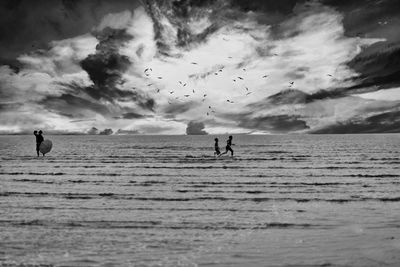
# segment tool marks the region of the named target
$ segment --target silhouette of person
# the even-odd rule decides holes
[[[226,151],[220,154],[219,156],[223,155],[228,153],[229,150],[231,153],[231,157],[233,157],[234,152],[231,147],[231,146],[235,144],[232,144],[232,136],[229,136],[228,141],[227,139]]]
[[[37,156],[39,156],[39,152],[40,144],[44,141],[44,137],[42,136],[42,132],[40,129],[38,133],[35,129],[34,134],[36,138],[36,148]]]
[[[218,138],[215,138],[215,149],[214,156],[217,156],[221,154],[218,143]]]

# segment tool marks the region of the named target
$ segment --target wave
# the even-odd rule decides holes
[[[378,178],[393,177],[400,178],[400,175],[390,174],[378,174],[374,175],[368,174],[353,174],[351,175],[346,175],[349,177],[355,177],[372,178]]]
[[[35,220],[0,220],[0,226],[11,227],[18,227],[35,226],[51,228],[80,228],[115,229],[155,229],[189,230],[249,230],[272,229],[296,229],[319,228],[324,228],[331,227],[328,225],[323,225],[304,223],[269,222],[265,223],[254,223],[250,224],[227,222],[223,221],[219,222],[174,222],[174,223],[159,221],[107,221],[103,220],[97,221],[63,221],[43,220],[37,219]]]
[[[42,175],[59,176],[64,175],[67,173],[57,172],[48,172],[44,173],[36,172],[4,172],[0,172],[0,175],[39,175],[37,176]]]

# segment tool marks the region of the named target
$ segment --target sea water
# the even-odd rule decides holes
[[[53,141],[53,150],[44,157],[36,157],[34,136],[0,136],[0,266],[253,266],[400,266],[400,134],[386,134],[382,135],[280,135],[270,136],[238,135],[233,138],[235,157],[213,158],[214,136],[45,136]],[[227,136],[218,136],[223,152]]]

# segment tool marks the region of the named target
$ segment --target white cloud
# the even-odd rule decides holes
[[[400,100],[400,87],[396,87],[398,88],[386,89],[380,90],[373,92],[363,94],[359,94],[358,96],[366,99],[381,100],[385,100],[389,101]]]
[[[252,13],[244,14],[233,23],[224,23],[219,30],[211,34],[201,42],[183,48],[176,45],[176,29],[163,17],[167,30],[163,32],[163,39],[179,57],[169,57],[159,54],[156,46],[153,22],[141,7],[132,12],[128,11],[107,15],[96,29],[101,30],[107,27],[125,30],[134,37],[120,49],[120,53],[127,56],[133,64],[123,77],[127,81],[119,88],[129,90],[134,87],[154,98],[157,104],[154,117],[133,121],[109,119],[99,115],[95,116],[95,122],[70,122],[72,119],[50,113],[34,103],[30,104],[26,115],[17,115],[29,117],[31,112],[35,112],[37,119],[45,122],[41,125],[54,129],[78,130],[92,127],[131,130],[138,130],[144,133],[184,133],[188,121],[205,121],[207,131],[211,133],[224,132],[243,132],[248,130],[237,126],[237,122],[219,114],[251,112],[246,106],[251,103],[262,101],[266,97],[288,88],[290,81],[294,81],[293,87],[308,92],[353,85],[350,78],[359,75],[345,65],[356,56],[363,46],[369,45],[382,40],[376,39],[352,38],[344,36],[343,18],[339,11],[316,3],[306,7],[297,6],[295,15],[282,22],[278,35],[270,25],[259,24]],[[33,53],[21,55],[18,59],[25,66],[18,75],[3,66],[0,71],[2,80],[13,92],[8,101],[38,101],[47,95],[61,95],[66,89],[55,84],[61,82],[69,83],[75,81],[83,85],[89,85],[91,81],[79,65],[80,61],[95,51],[98,40],[88,34],[69,39],[51,42],[49,51],[37,51]],[[344,108],[335,101],[327,101],[324,107],[314,104],[297,107],[299,113],[313,126],[317,126],[328,117],[333,120],[340,114],[335,110]],[[190,101],[201,103],[188,110],[176,114],[173,120],[164,111],[172,103],[183,103]],[[212,23],[205,16],[193,17],[187,26],[194,33],[200,33]],[[252,116],[292,114],[294,106],[262,110]],[[1,116],[0,126],[11,129],[10,123]],[[147,68],[153,68],[148,78],[143,71]],[[235,104],[227,103],[227,99],[232,100]],[[120,104],[129,108],[129,103]],[[207,95],[203,103],[203,94]],[[177,81],[188,84],[184,86]],[[267,74],[269,78],[261,78]]]

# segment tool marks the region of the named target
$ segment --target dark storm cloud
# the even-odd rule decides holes
[[[400,111],[392,111],[370,116],[363,119],[359,118],[355,118],[344,122],[339,122],[336,124],[328,126],[318,130],[312,131],[312,133],[319,134],[335,134],[358,133],[400,133]]]
[[[111,104],[117,105],[116,102],[134,102],[143,109],[153,111],[156,102],[151,98],[140,92],[136,91],[118,89],[119,85],[123,82],[122,77],[124,73],[132,64],[127,56],[119,54],[119,48],[134,37],[128,34],[125,29],[112,29],[107,27],[98,32],[93,33],[100,42],[96,47],[96,53],[89,55],[84,59],[80,63],[82,67],[88,74],[93,83],[93,86],[82,86],[75,82],[69,84],[59,83],[62,86],[69,92],[68,96],[71,98],[75,96],[76,99],[82,99],[78,95],[85,94],[96,102],[100,100],[109,102]],[[102,116],[110,112],[106,112],[102,109],[95,105],[95,110],[101,111]],[[84,102],[75,100],[72,104],[76,105]],[[89,100],[85,100],[92,104],[88,107],[93,107],[93,103]],[[50,103],[55,101],[53,98]],[[52,108],[56,109],[56,105]]]
[[[262,24],[276,24],[285,19],[285,17],[291,13],[296,5],[306,1],[295,1],[291,0],[275,1],[271,0],[263,1],[231,0],[204,1],[194,0],[171,1],[163,0],[145,0],[144,5],[154,24],[155,37],[159,51],[163,54],[171,56],[171,46],[176,45],[180,47],[184,47],[204,41],[223,26],[229,24],[237,30],[247,32],[251,30],[245,26],[233,23],[236,21],[246,17],[249,12],[253,12],[253,15],[258,22]],[[193,19],[198,20],[206,17],[210,23],[200,31],[193,31],[189,26]],[[174,28],[175,36],[173,36],[173,45],[170,38],[165,37],[170,36],[171,32],[165,22],[167,20]],[[264,49],[259,51],[263,53]],[[253,38],[258,39],[254,35]]]
[[[343,21],[347,37],[348,36],[361,36],[368,35],[368,37],[379,38],[384,37],[390,42],[395,41],[393,40],[399,41],[400,37],[397,33],[394,28],[397,28],[399,22],[397,18],[400,14],[400,2],[397,0],[369,0],[365,1],[351,0],[347,1],[335,0],[323,0],[320,2],[334,7],[341,12],[345,16]],[[387,20],[387,24],[383,23]]]
[[[253,115],[257,113],[253,111],[251,112],[245,112],[233,114],[231,113],[221,114],[221,118],[229,119],[236,122],[237,126],[255,131],[267,131],[273,133],[284,133],[294,131],[300,131],[310,129],[306,121],[302,120],[301,116],[297,115],[277,114],[255,116]]]
[[[100,132],[99,131],[96,127],[93,127],[87,131],[87,134],[92,135],[96,135]]]
[[[352,88],[337,88],[330,90],[320,90],[316,92],[312,93],[306,93],[300,90],[294,89],[287,89],[270,96],[269,96],[261,101],[247,105],[247,107],[253,110],[261,110],[270,108],[274,106],[287,105],[304,104],[308,104],[319,101],[333,99],[338,99],[364,93],[377,91],[380,88],[364,88],[360,89]]]
[[[290,14],[297,3],[306,2],[304,1],[282,0],[278,1],[274,0],[257,0],[253,1],[243,0],[233,0],[232,3],[233,5],[238,7],[245,12],[253,11],[254,12],[260,12],[258,11],[268,12],[268,11],[281,14],[286,15]]]
[[[124,113],[123,115],[123,119],[138,119],[146,117],[142,114],[131,112],[127,113]]]
[[[291,104],[302,104],[306,103],[309,96],[308,94],[296,89],[288,89],[275,94],[268,97],[267,98],[266,104],[282,105]]]
[[[24,105],[21,103],[14,102],[16,103],[0,103],[0,112],[14,111],[19,109],[19,108]]]
[[[105,87],[91,86],[82,86],[74,82],[69,84],[59,83],[60,86],[64,87],[69,94],[78,95],[85,94],[89,97],[93,99],[93,101],[103,100],[115,105],[116,105],[115,101],[126,102],[132,101],[144,109],[151,111],[153,111],[155,105],[155,101],[150,97],[142,93],[137,91],[127,90],[122,90],[115,87],[103,86]]]
[[[199,43],[205,41],[209,35],[215,32],[220,28],[220,24],[224,22],[224,18],[221,13],[231,10],[227,8],[229,5],[228,1],[221,0],[213,1],[208,0],[204,1],[192,0],[175,1],[159,0],[146,0],[143,1],[147,12],[153,20],[154,26],[155,37],[157,44],[160,53],[171,56],[178,56],[171,54],[171,47],[175,45],[179,47],[186,47],[194,43]],[[200,31],[193,31],[189,26],[193,18],[197,20],[204,18],[209,19],[210,24]],[[171,36],[171,32],[165,22],[166,19],[174,28],[175,35]],[[208,8],[206,13],[204,8]],[[171,37],[173,40],[171,44]]]
[[[96,102],[91,101],[71,94],[66,93],[59,96],[48,96],[43,99],[38,103],[46,109],[52,112],[54,112],[60,115],[69,117],[73,118],[77,118],[84,117],[85,113],[89,111],[95,112],[100,114],[104,116],[109,116],[111,111],[105,106]]]
[[[164,111],[165,113],[174,115],[183,113],[188,111],[191,109],[201,105],[197,102],[189,101],[191,102],[179,103],[173,103],[165,108]]]
[[[354,0],[321,0],[317,2],[334,8],[343,14],[343,20],[346,36],[359,36],[367,34],[368,37],[379,38],[383,37],[389,39],[389,41],[400,40],[400,37],[395,29],[391,29],[390,23],[400,23],[394,19],[400,14],[400,1],[396,0],[368,0],[364,1]],[[238,7],[244,12],[252,11],[252,12],[268,14],[268,16],[258,16],[259,23],[271,24],[274,26],[295,12],[301,5],[312,1],[302,0],[283,0],[279,1],[271,0],[257,0],[253,1],[243,0],[232,0],[231,2],[233,7]],[[389,21],[384,28],[379,22]],[[307,8],[307,4],[303,8]]]
[[[336,7],[344,15],[344,21],[345,35],[350,36],[356,36],[372,38],[385,38],[386,42],[380,42],[363,49],[361,53],[354,58],[348,65],[360,74],[360,79],[357,79],[358,85],[350,90],[371,86],[378,85],[382,88],[387,88],[400,85],[400,65],[398,64],[400,60],[400,35],[397,33],[400,26],[400,1],[396,0],[377,0],[363,1],[361,5],[359,1],[353,0],[349,1],[331,0],[324,0],[323,3]]]
[[[98,135],[109,135],[113,134],[113,130],[111,128],[107,128],[102,131],[98,133],[100,134]]]
[[[304,130],[310,128],[305,121],[301,120],[299,116],[292,115],[288,115],[275,115],[263,116],[252,118],[243,118],[238,126],[254,130],[263,130],[273,132],[286,132]]]
[[[379,50],[370,50],[360,54],[356,58],[349,62],[349,66],[359,73],[360,73],[359,84],[350,89],[358,89],[364,87],[369,87],[377,85],[382,89],[396,86],[400,86],[400,44],[392,45],[394,44],[384,44],[386,45],[381,45]]]
[[[101,89],[114,88],[117,83],[121,81],[122,74],[128,69],[131,63],[127,56],[119,54],[119,48],[125,43],[134,37],[127,33],[125,29],[113,29],[108,27],[95,34],[95,37],[99,40],[99,44],[96,47],[96,53],[90,55],[81,61],[82,68],[86,71],[96,87]]]
[[[207,135],[208,133],[204,130],[205,126],[203,122],[190,121],[187,126],[186,130],[186,134],[189,135]]]
[[[321,100],[340,98],[348,95],[344,93],[344,89],[340,89],[328,91],[326,90],[320,90],[314,93],[309,94],[297,89],[287,89],[270,96],[269,96],[261,101],[247,105],[250,109],[267,109],[273,106],[285,105],[306,104]]]
[[[19,63],[15,60],[20,54],[39,49],[47,49],[49,41],[64,39],[74,37],[91,31],[94,26],[98,25],[104,15],[119,12],[126,10],[131,10],[139,5],[139,1],[129,0],[107,1],[109,0],[93,0],[89,1],[79,0],[50,0],[5,0],[0,2],[0,64],[9,64],[13,66]]]

